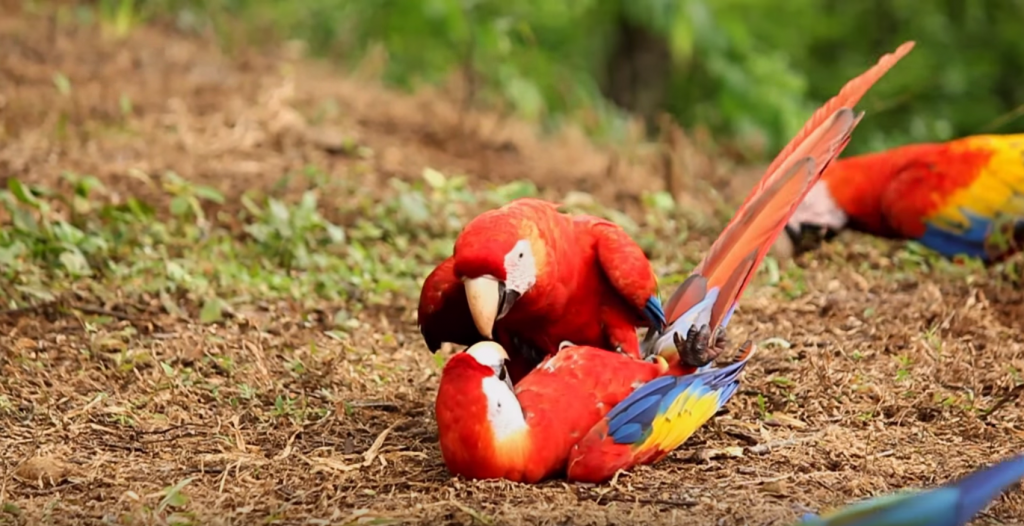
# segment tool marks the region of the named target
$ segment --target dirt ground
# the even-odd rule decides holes
[[[247,313],[223,326],[196,326],[159,312],[121,321],[101,338],[79,318],[50,312],[0,316],[1,384],[11,404],[0,408],[0,503],[0,524],[188,522],[215,524],[483,523],[508,524],[788,524],[804,512],[907,486],[934,485],[1024,449],[1024,413],[1016,390],[1024,365],[1023,294],[987,275],[931,274],[899,278],[886,277],[890,259],[875,245],[833,247],[802,263],[809,292],[792,302],[752,286],[729,328],[733,338],[781,338],[790,345],[766,346],[747,369],[743,386],[723,414],[664,462],[620,476],[615,484],[595,487],[554,482],[533,486],[452,479],[441,462],[432,411],[438,372],[416,329],[412,300],[391,310],[366,314],[344,344],[289,308]],[[64,169],[93,174],[124,195],[148,192],[129,172],[171,170],[236,196],[244,189],[276,184],[283,173],[316,163],[338,177],[350,177],[357,159],[345,145],[350,139],[374,149],[373,170],[362,172],[366,185],[383,187],[388,176],[417,178],[425,166],[499,182],[529,177],[552,196],[574,189],[594,192],[601,201],[628,208],[640,190],[663,188],[659,156],[648,151],[611,154],[571,133],[542,141],[528,126],[485,114],[465,116],[435,91],[406,97],[281,53],[240,52],[228,58],[208,42],[166,29],[140,29],[124,42],[110,41],[59,17],[7,11],[0,19],[0,176],[52,183]],[[1015,524],[1024,516],[1024,492],[1015,488],[976,523]],[[65,74],[73,89],[65,96],[54,89],[54,72]],[[122,112],[122,97],[131,99],[131,115]],[[67,114],[64,133],[53,133]]]

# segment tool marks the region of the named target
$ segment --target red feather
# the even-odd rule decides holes
[[[893,53],[884,55],[877,64],[849,82],[831,99],[815,112],[801,130],[786,146],[769,166],[764,177],[754,188],[692,274],[705,277],[707,289],[730,285],[729,290],[721,291],[709,325],[713,328],[718,327],[724,315],[735,305],[788,219],[827,166],[844,148],[861,116],[855,116],[851,110],[873,84],[914,47],[914,42],[906,42]],[[670,301],[666,306],[666,317],[669,324],[697,304]],[[804,175],[797,164],[812,159],[809,177]],[[692,298],[696,295],[676,293],[673,298]]]
[[[822,177],[837,204],[866,232],[884,237],[916,238],[925,232],[924,220],[943,207],[951,195],[970,186],[980,175],[993,156],[993,150],[985,147],[970,147],[970,143],[963,140],[954,143],[913,144],[876,153],[845,158],[836,161]]]
[[[947,142],[909,145],[881,152],[838,160],[822,178],[826,192],[815,196],[799,217],[800,222],[815,223],[819,214],[828,213],[830,205],[845,211],[849,227],[879,236],[915,240],[947,257],[962,255],[980,258],[989,263],[999,262],[1024,247],[1024,134],[1010,135],[978,135]],[[819,222],[826,225],[829,221],[823,218]]]

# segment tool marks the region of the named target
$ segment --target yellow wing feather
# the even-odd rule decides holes
[[[655,449],[666,452],[674,450],[682,444],[704,424],[713,417],[720,407],[722,393],[718,391],[694,392],[698,389],[707,390],[706,386],[692,386],[672,403],[663,414],[659,415],[652,423],[652,432],[642,444],[639,449],[643,451]]]
[[[964,214],[964,210],[980,216],[994,218],[1005,216],[1024,218],[1024,134],[1009,135],[987,135],[973,136],[949,143],[951,153],[983,149],[994,153],[971,184],[953,192],[945,198],[945,204],[929,220],[955,231],[971,225],[970,218]]]

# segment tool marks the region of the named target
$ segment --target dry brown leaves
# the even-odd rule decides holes
[[[439,371],[417,335],[410,304],[386,318],[368,313],[346,341],[335,340],[285,307],[220,327],[203,327],[172,318],[116,322],[94,331],[83,313],[0,317],[1,500],[18,506],[0,513],[5,524],[96,522],[150,514],[212,523],[249,523],[273,517],[283,524],[352,523],[378,518],[427,523],[566,524],[785,524],[803,512],[906,486],[933,485],[1024,449],[1024,412],[1013,388],[1024,365],[1021,293],[990,284],[926,278],[913,283],[823,267],[806,270],[808,294],[788,302],[754,286],[730,327],[737,342],[749,335],[783,338],[790,347],[766,346],[749,367],[744,386],[722,415],[664,463],[619,476],[614,485],[584,488],[556,481],[538,486],[452,480],[441,463],[431,409]],[[47,17],[0,17],[0,79],[3,119],[0,167],[4,174],[52,183],[64,168],[97,175],[122,194],[147,192],[128,173],[169,169],[236,195],[245,189],[273,185],[283,173],[313,163],[342,178],[364,162],[338,145],[352,137],[376,152],[364,173],[367,185],[379,185],[388,175],[417,176],[425,166],[500,180],[529,177],[556,190],[592,188],[606,203],[621,198],[616,182],[606,183],[609,156],[571,136],[541,142],[522,125],[480,117],[476,133],[454,133],[454,106],[428,94],[400,97],[286,57],[242,56],[229,60],[202,41],[142,28],[125,43],[103,42],[89,29],[55,26]],[[1024,493],[1015,489],[991,513],[1004,519],[1024,516]],[[632,190],[658,188],[659,177],[619,172]],[[71,97],[61,97],[52,86],[55,71],[71,79]],[[122,94],[132,99],[134,114],[123,123],[118,101]],[[61,112],[70,115],[66,137],[53,133]],[[317,110],[327,117],[312,125]]]

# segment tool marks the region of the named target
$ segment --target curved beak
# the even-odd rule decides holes
[[[838,231],[830,227],[826,226],[808,223],[801,223],[799,230],[787,224],[785,228],[786,233],[792,242],[794,256],[817,249],[825,242],[830,241],[838,235]]]
[[[479,333],[489,339],[493,339],[493,328],[496,321],[506,315],[514,303],[521,296],[518,292],[506,288],[505,283],[489,276],[482,276],[477,278],[467,279],[464,284],[466,292],[469,309]]]
[[[507,371],[507,367],[503,364],[499,373],[499,377],[505,384],[509,390],[514,393],[515,392],[515,388]]]

